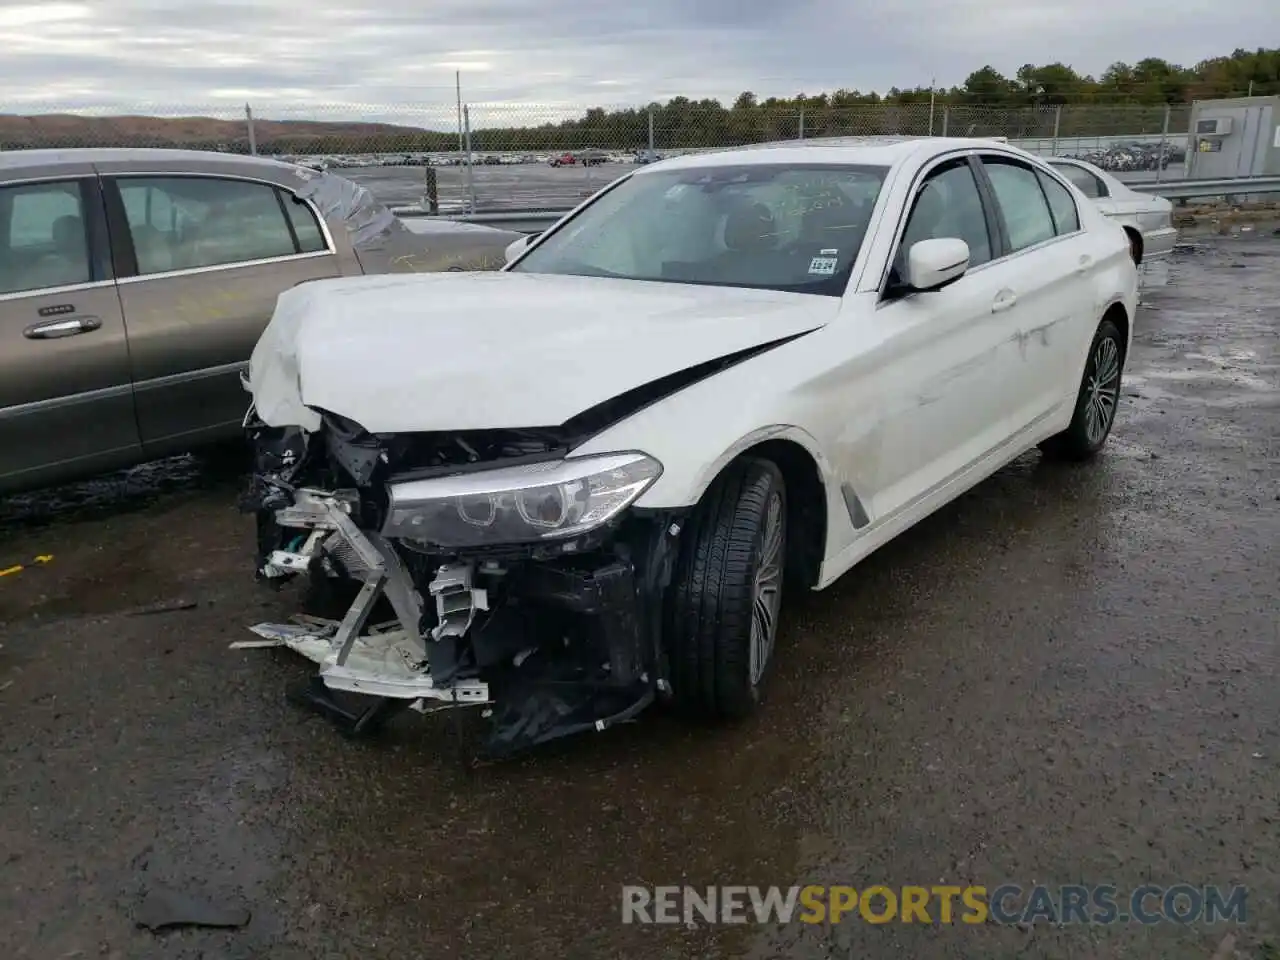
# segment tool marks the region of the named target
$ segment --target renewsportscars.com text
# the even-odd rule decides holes
[[[871,923],[1012,924],[1043,922],[1072,924],[1159,923],[1245,923],[1247,916],[1247,890],[1243,887],[1195,886],[1183,883],[1165,887],[1147,884],[1126,890],[1111,884],[1058,886],[1005,884],[991,888],[984,886],[819,886],[790,887],[728,886],[698,888],[685,886],[624,886],[622,890],[622,921],[629,924],[757,923],[761,924],[866,922]]]

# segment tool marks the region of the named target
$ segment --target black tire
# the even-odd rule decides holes
[[[685,715],[710,720],[742,718],[755,710],[772,666],[786,552],[786,491],[782,473],[772,461],[746,458],[731,465],[713,484],[686,525],[669,597],[665,636],[670,657],[674,705]],[[778,531],[770,543],[772,559],[764,573],[777,573],[765,612],[770,613],[765,644],[756,648],[760,667],[753,672],[753,622],[758,578],[765,563],[766,536],[776,523]]]
[[[1113,425],[1120,395],[1126,343],[1118,327],[1111,320],[1102,320],[1091,343],[1071,422],[1066,430],[1049,438],[1039,446],[1046,457],[1058,460],[1081,461],[1092,458],[1104,446]],[[1096,412],[1104,415],[1101,422],[1095,416]],[[1092,410],[1097,395],[1099,407]],[[1094,386],[1101,374],[1101,380]]]

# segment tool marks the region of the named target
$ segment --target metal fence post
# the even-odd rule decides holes
[[[424,169],[425,179],[425,205],[432,216],[439,215],[438,175],[436,168],[429,163]]]
[[[1161,138],[1157,158],[1157,165],[1155,181],[1159,184],[1162,180],[1163,173],[1167,160],[1167,144],[1171,115],[1171,106],[1166,103],[1164,113]]]
[[[798,132],[798,140],[804,140],[805,136],[805,111],[803,107],[799,107]]]
[[[256,137],[254,121],[251,107],[247,102],[245,105],[245,111],[249,151],[251,155],[257,155]]]
[[[942,117],[941,136],[946,138],[948,135],[950,109],[947,105],[943,111]]]
[[[1052,146],[1052,155],[1056,156],[1058,154],[1061,116],[1062,112],[1062,105],[1058,104],[1055,109]]]
[[[653,108],[649,107],[647,111],[648,123],[648,150],[652,153],[655,148],[654,123],[654,115]]]
[[[465,158],[467,177],[468,205],[469,212],[473,214],[477,213],[473,165],[471,125],[469,110],[469,104],[463,106],[465,142]]]

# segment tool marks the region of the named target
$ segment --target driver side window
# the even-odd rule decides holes
[[[940,238],[959,238],[969,245],[971,268],[988,262],[992,259],[993,246],[980,192],[971,167],[966,159],[961,158],[944,164],[929,174],[917,195],[909,215],[895,262],[895,271],[901,276],[905,266],[907,252],[911,245],[922,240]]]

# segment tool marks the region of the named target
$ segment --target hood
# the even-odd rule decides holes
[[[839,298],[719,287],[501,272],[358,277],[309,282],[285,291],[250,360],[249,384],[259,416],[267,425],[319,428],[318,407],[352,420],[374,434],[553,426],[628,390],[733,353],[813,330],[829,322],[840,309]]]

